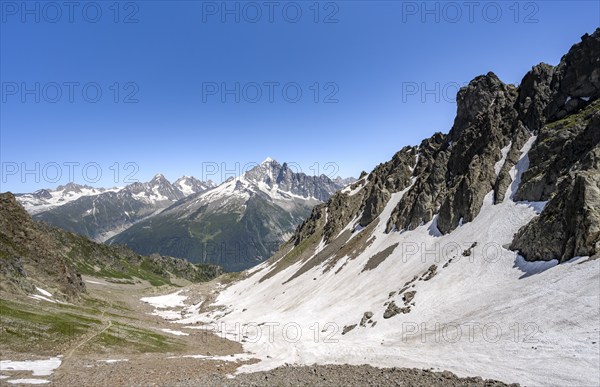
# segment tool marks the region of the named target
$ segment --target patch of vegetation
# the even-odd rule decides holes
[[[19,352],[31,352],[33,348],[42,350],[46,349],[50,350],[78,339],[82,335],[91,329],[95,329],[102,324],[101,320],[64,311],[51,311],[40,308],[32,309],[30,305],[23,305],[5,300],[0,300],[0,348],[4,348]]]
[[[125,302],[119,301],[108,302],[104,300],[93,298],[89,296],[82,297],[82,304],[90,307],[95,310],[102,309],[104,310],[112,308],[124,311],[132,311]]]
[[[311,256],[322,237],[322,230],[315,233],[295,246],[290,250],[290,246],[288,243],[287,247],[288,251],[280,250],[277,254],[284,254],[281,258],[276,261],[275,266],[258,281],[262,282],[272,277],[283,270],[300,260]],[[302,267],[306,268],[307,264]],[[273,258],[277,258],[276,254]]]
[[[305,251],[310,248],[314,248],[320,241],[322,236],[322,232],[317,232],[312,235],[306,239],[296,246],[282,258],[281,262],[282,261],[286,267],[296,262],[298,258],[302,256]]]
[[[118,259],[118,265],[110,266],[106,265],[98,270],[85,261],[77,260],[73,262],[80,273],[91,276],[104,278],[108,281],[123,284],[135,284],[134,278],[148,281],[152,286],[161,286],[167,284],[171,284],[169,273],[152,264],[147,257],[140,257],[141,261],[140,265],[136,266],[132,264],[125,259]]]
[[[573,126],[583,124],[595,113],[600,109],[600,99],[591,103],[583,109],[578,112],[574,114],[571,114],[562,119],[558,120],[547,125],[548,129],[559,129]]]
[[[161,353],[178,351],[185,347],[185,344],[179,340],[168,337],[146,329],[139,328],[124,324],[113,322],[112,326],[85,345],[94,350],[100,350],[117,347],[121,350],[128,351],[134,353],[142,353],[157,352]]]
[[[230,273],[226,273],[222,274],[219,278],[219,282],[224,285],[227,285],[231,283],[236,281],[241,280],[247,276],[248,275],[243,272],[232,272]]]

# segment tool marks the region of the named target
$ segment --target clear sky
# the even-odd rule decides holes
[[[531,66],[541,62],[555,64],[584,33],[592,33],[600,24],[600,1],[407,2],[403,1],[268,2],[144,1],[17,2],[1,0],[0,77],[2,82],[0,108],[2,177],[0,191],[27,192],[68,182],[71,171],[76,182],[100,186],[124,185],[130,172],[133,180],[147,181],[159,171],[172,181],[183,174],[218,180],[269,156],[282,162],[288,161],[310,174],[316,172],[353,177],[388,159],[403,146],[416,144],[436,131],[448,132],[456,110],[454,99],[458,87],[478,75],[492,70],[505,82],[518,83]],[[216,166],[229,172],[211,174]]]

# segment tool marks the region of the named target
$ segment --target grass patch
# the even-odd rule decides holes
[[[118,348],[122,351],[137,353],[156,353],[173,352],[178,351],[184,348],[185,344],[182,342],[146,329],[139,328],[128,325],[113,322],[112,326],[108,329],[100,334],[86,345],[91,347],[94,351],[100,350],[101,351],[110,348]]]
[[[553,129],[560,129],[577,125],[582,124],[590,118],[594,113],[600,109],[600,100],[596,100],[575,114],[572,114],[566,117],[551,123],[547,125],[548,128]]]
[[[30,352],[34,349],[52,349],[77,339],[91,329],[102,325],[101,321],[97,319],[63,311],[51,311],[40,308],[32,309],[30,305],[23,305],[5,300],[0,300],[0,347],[19,352]],[[56,304],[64,307],[65,305]]]

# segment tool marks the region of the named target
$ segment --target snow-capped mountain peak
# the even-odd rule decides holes
[[[166,177],[161,173],[157,173],[151,180],[150,182],[165,182],[170,183]]]
[[[67,184],[59,186],[55,189],[41,189],[29,194],[20,194],[15,196],[19,202],[26,208],[29,213],[34,214],[46,211],[73,201],[85,196],[95,196],[107,192],[114,192],[118,190],[117,188],[106,189],[102,188],[95,188],[85,185],[81,185],[71,182]]]
[[[107,237],[130,226],[137,220],[154,215],[181,199],[192,194],[204,192],[215,186],[213,182],[203,182],[190,176],[185,176],[172,184],[163,174],[158,173],[149,182],[135,182],[124,187],[107,189],[90,187],[86,185],[80,185],[71,182],[53,189],[42,189],[30,194],[22,194],[16,195],[17,199],[26,209],[30,214],[35,215],[36,219],[45,221],[71,231],[81,233],[91,238],[102,241]],[[66,224],[59,219],[74,219]],[[106,212],[103,217],[100,212]]]
[[[173,183],[173,186],[177,187],[185,196],[188,196],[197,193],[203,192],[215,187],[214,182],[210,181],[204,182],[199,180],[192,176],[182,176]]]

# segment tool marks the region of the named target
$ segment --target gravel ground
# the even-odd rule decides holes
[[[389,368],[381,369],[366,365],[357,366],[345,365],[316,365],[299,367],[294,366],[282,367],[268,371],[239,375],[234,378],[227,378],[221,375],[208,375],[174,383],[164,384],[171,386],[194,386],[205,385],[228,386],[404,386],[411,387],[448,386],[483,387],[518,386],[518,384],[507,384],[494,380],[485,380],[479,377],[460,378],[450,372],[436,372],[425,370],[402,368]]]
[[[487,387],[518,386],[518,384],[507,384],[494,380],[485,380],[480,377],[471,377],[461,378],[448,371],[441,372],[404,368],[378,368],[366,365],[355,366],[347,365],[322,365],[281,367],[268,371],[230,376],[240,364],[239,363],[190,359],[164,360],[154,356],[112,364],[95,363],[91,368],[85,368],[84,364],[80,364],[69,373],[64,373],[52,380],[52,386],[109,386],[113,387],[128,386],[163,386],[167,387],[214,386],[393,386],[420,387],[440,386],[449,387]]]

